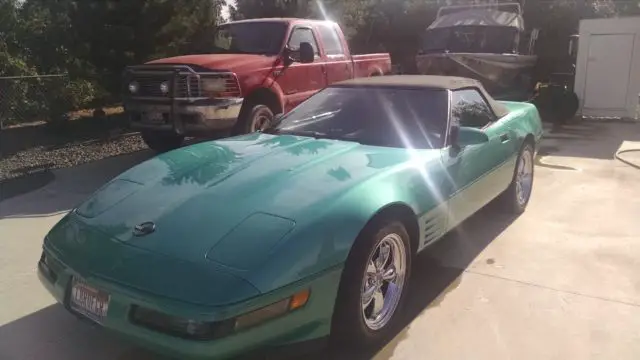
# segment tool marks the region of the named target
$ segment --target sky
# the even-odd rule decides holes
[[[235,0],[225,0],[227,6],[224,7],[222,11],[222,16],[226,19],[230,18],[229,17],[228,7],[229,5],[233,5],[235,4]]]

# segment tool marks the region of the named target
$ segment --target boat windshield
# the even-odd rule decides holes
[[[517,52],[517,48],[519,32],[517,28],[509,26],[464,25],[459,26],[428,29],[422,37],[421,46],[421,53],[445,52],[484,53],[491,53],[500,54]]]

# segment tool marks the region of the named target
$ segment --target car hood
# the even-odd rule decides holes
[[[234,275],[212,262],[201,262],[185,261],[172,256],[167,256],[147,251],[116,240],[106,232],[119,232],[115,229],[97,229],[87,225],[75,213],[70,213],[54,226],[45,238],[44,247],[48,254],[60,260],[77,274],[89,281],[97,279],[121,291],[134,289],[162,297],[202,305],[216,306],[234,303],[259,295],[260,291],[243,278]]]
[[[226,70],[236,72],[254,71],[259,69],[272,67],[277,59],[277,57],[273,56],[246,54],[199,54],[195,55],[186,55],[160,59],[148,62],[147,64],[180,64],[201,66],[209,69],[222,70]]]
[[[255,133],[238,137],[197,144],[160,155],[127,171],[106,185],[74,211],[85,223],[103,231],[120,241],[139,248],[189,261],[202,261],[215,245],[224,238],[236,256],[242,256],[242,252],[267,252],[269,246],[288,233],[301,221],[310,219],[318,205],[334,199],[372,177],[407,161],[410,157],[405,150],[365,146],[357,143],[286,135],[282,136]],[[144,236],[134,236],[133,231],[136,225],[153,221],[156,230]],[[244,235],[253,232],[260,237]]]

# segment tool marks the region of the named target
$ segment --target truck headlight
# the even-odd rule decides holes
[[[202,90],[206,93],[215,93],[224,92],[226,89],[226,81],[225,79],[217,78],[207,78],[209,79],[204,78],[206,79],[202,79]]]
[[[165,81],[160,84],[160,90],[162,93],[163,94],[167,94],[169,91],[169,86],[168,82]]]
[[[133,81],[128,84],[128,90],[132,93],[137,93],[139,89],[139,84],[137,81]]]

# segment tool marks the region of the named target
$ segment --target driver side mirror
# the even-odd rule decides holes
[[[479,129],[475,128],[468,127],[452,126],[450,133],[450,142],[452,146],[462,147],[472,145],[476,145],[484,143],[489,141],[489,139],[485,132]]]
[[[300,43],[299,54],[299,61],[302,63],[313,63],[315,59],[315,52],[312,45],[308,42],[302,42]]]
[[[288,46],[285,49],[283,54],[285,63],[288,66],[295,62],[306,63],[313,63],[315,59],[315,52],[312,45],[308,42],[300,42],[299,49],[295,50],[290,49]]]

